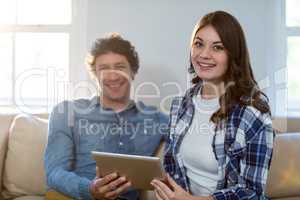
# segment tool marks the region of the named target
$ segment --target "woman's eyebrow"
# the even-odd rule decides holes
[[[213,42],[211,43],[213,44],[223,44],[222,41],[215,41]],[[203,42],[204,40],[198,36],[197,37],[196,35],[195,40],[199,40]]]
[[[196,36],[195,39],[196,41],[196,39],[202,41],[204,40],[198,36]]]
[[[220,41],[216,41],[214,42],[212,43],[214,44],[224,44]]]

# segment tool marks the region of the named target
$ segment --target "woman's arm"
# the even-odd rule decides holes
[[[201,196],[194,196],[187,192],[180,186],[168,175],[167,176],[165,182],[155,179],[151,182],[151,184],[155,189],[155,195],[156,199],[161,200],[213,200],[213,197],[211,196],[205,196],[207,197]],[[167,182],[168,184],[165,183]]]
[[[270,115],[266,113],[264,114],[252,107],[249,107],[244,110],[239,127],[238,128],[239,132],[236,138],[244,136],[245,140],[245,150],[242,157],[237,157],[234,155],[229,156],[230,160],[226,169],[229,174],[227,176],[237,176],[238,183],[221,190],[214,192],[212,196],[216,199],[221,200],[244,199],[242,198],[253,199],[258,199],[263,197],[272,155],[274,134],[273,133],[272,124]],[[239,164],[239,169],[235,169],[236,164]]]

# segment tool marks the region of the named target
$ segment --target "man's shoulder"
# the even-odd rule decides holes
[[[95,104],[95,102],[90,98],[82,98],[78,99],[70,100],[65,100],[57,104],[54,107],[52,111],[52,113],[65,113],[65,114],[69,112],[76,112],[89,110],[93,108]]]
[[[158,108],[156,106],[150,105],[145,104],[143,101],[138,101],[136,104],[137,109],[141,112],[144,111],[148,111],[157,112],[158,110]]]
[[[139,112],[139,114],[145,116],[154,118],[161,122],[167,122],[168,120],[168,115],[160,110],[158,107],[151,105],[146,105],[144,102],[140,101],[136,103],[136,106]]]

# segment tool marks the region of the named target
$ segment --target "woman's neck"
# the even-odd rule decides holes
[[[203,99],[212,99],[220,97],[221,95],[225,93],[225,89],[224,84],[223,82],[219,83],[215,84],[217,83],[205,82],[203,82],[203,85],[201,89],[201,95]]]

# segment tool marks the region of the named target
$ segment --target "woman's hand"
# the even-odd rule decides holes
[[[155,195],[158,200],[214,200],[214,198],[210,196],[206,197],[204,197],[194,196],[187,192],[180,186],[168,175],[166,177],[167,184],[159,180],[155,179],[151,182],[151,184],[155,189]]]
[[[151,184],[155,189],[155,195],[158,200],[194,200],[194,197],[187,192],[180,186],[168,175],[166,176],[166,180],[170,186],[170,187],[165,183],[159,180],[155,179],[151,182]]]

